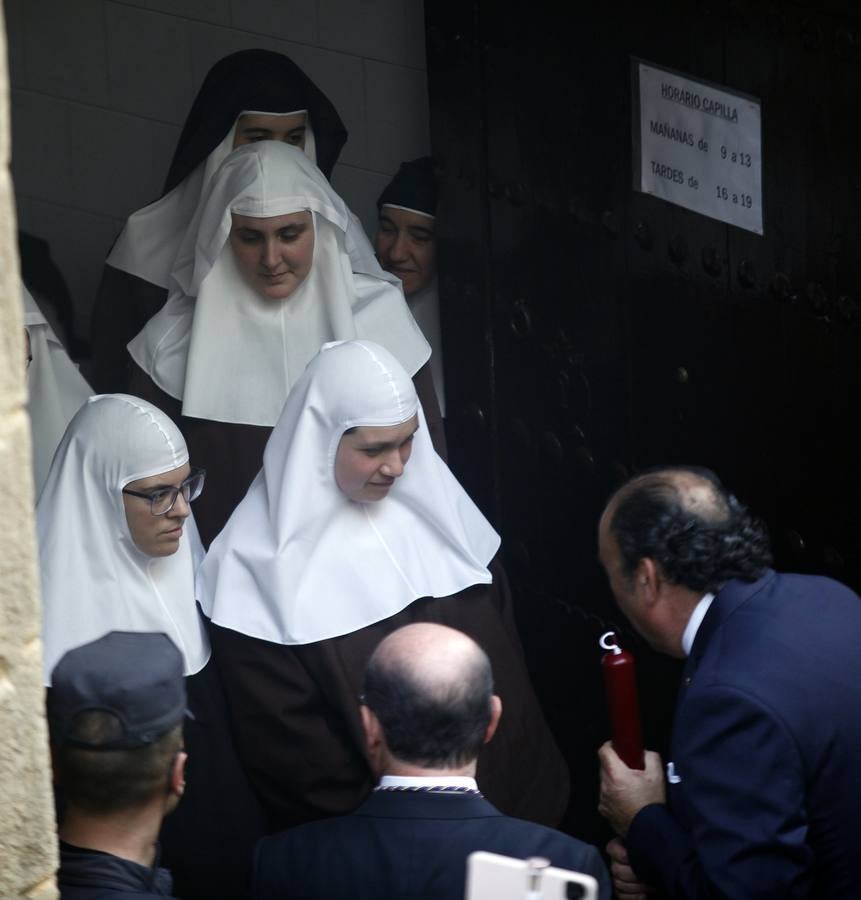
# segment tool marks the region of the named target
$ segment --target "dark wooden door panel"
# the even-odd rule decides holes
[[[649,742],[661,750],[669,730],[677,668],[651,652],[621,620],[596,561],[596,523],[608,493],[628,472],[663,462],[708,464],[769,523],[781,568],[825,572],[861,587],[858,514],[861,485],[854,434],[861,386],[859,275],[861,236],[861,15],[848,3],[631,4],[532,4],[516,10],[490,0],[468,3],[426,1],[433,150],[440,166],[441,291],[452,466],[500,530],[526,647],[543,703],[571,762],[575,793],[568,825],[596,840],[605,835],[595,813],[595,746],[606,736],[597,635],[616,625],[638,656]],[[765,235],[743,231],[631,190],[631,56],[761,98]]]

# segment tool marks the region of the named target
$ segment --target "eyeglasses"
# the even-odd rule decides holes
[[[199,497],[202,491],[206,474],[205,469],[198,468],[192,470],[190,475],[178,487],[160,488],[148,493],[139,492],[124,488],[122,493],[145,499],[150,501],[152,515],[157,516],[167,515],[173,508],[181,492],[185,502],[190,503]]]

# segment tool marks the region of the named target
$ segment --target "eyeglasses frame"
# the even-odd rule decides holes
[[[156,492],[162,490],[172,490],[175,492],[172,502],[164,512],[156,513],[152,510],[153,494],[136,491],[126,488],[122,488],[122,493],[148,500],[150,501],[150,511],[153,516],[160,517],[168,514],[173,509],[182,490],[182,488],[195,478],[202,476],[205,482],[206,468],[192,468],[189,475],[179,486],[172,488],[159,488]],[[186,503],[192,503],[192,500],[186,498]],[[193,500],[200,496],[199,494]],[[200,487],[202,492],[203,486]]]

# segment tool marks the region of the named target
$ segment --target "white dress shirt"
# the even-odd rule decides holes
[[[700,600],[694,609],[687,624],[682,637],[682,646],[685,656],[689,656],[697,633],[702,622],[711,604],[715,597],[714,593],[707,593]]]
[[[383,775],[380,781],[379,788],[398,788],[460,787],[465,789],[478,790],[476,779],[466,776],[403,776]]]

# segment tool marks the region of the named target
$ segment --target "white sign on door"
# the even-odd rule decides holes
[[[763,235],[761,160],[761,105],[758,99],[729,91],[635,59],[632,68],[638,82],[634,90],[634,136],[639,135],[639,154],[635,145],[634,185],[636,189],[699,213]]]

